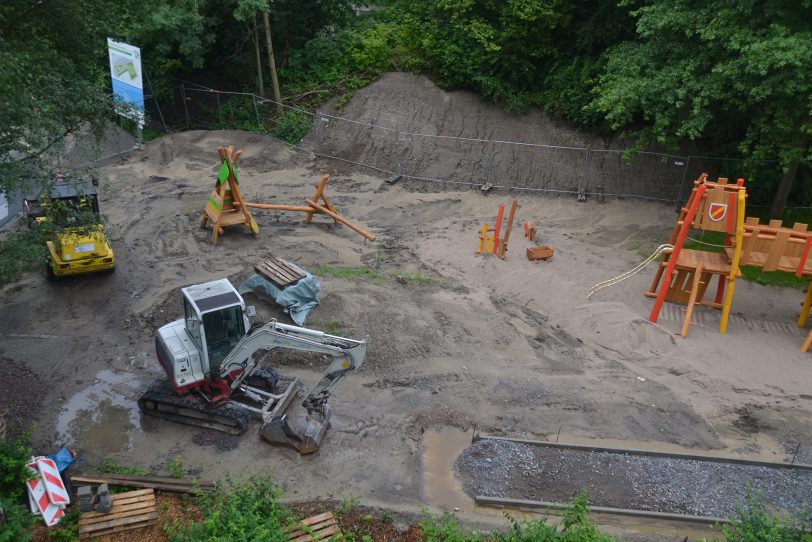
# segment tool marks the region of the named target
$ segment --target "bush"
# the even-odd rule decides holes
[[[290,521],[291,517],[289,512],[279,504],[280,490],[274,488],[270,478],[263,478],[255,476],[242,483],[235,483],[228,478],[225,488],[219,488],[213,493],[196,496],[197,502],[203,514],[203,520],[186,527],[175,525],[167,526],[167,532],[170,541],[176,542],[215,541],[248,541],[287,542],[287,537],[282,530]]]
[[[753,494],[749,489],[746,494],[745,504],[736,508],[736,516],[730,518],[733,524],[723,526],[722,531],[727,542],[812,542],[812,534],[806,532],[811,525],[806,511],[800,511],[793,515],[772,514],[768,512],[762,496]]]
[[[292,144],[297,144],[301,142],[312,126],[313,116],[308,112],[297,109],[291,109],[277,119],[276,124],[271,133],[272,136]]]
[[[588,519],[587,494],[585,491],[572,500],[564,513],[564,520],[558,525],[547,524],[546,519],[538,520],[525,520],[519,522],[506,513],[511,526],[506,534],[484,534],[463,528],[452,516],[446,514],[440,518],[428,518],[421,523],[423,538],[426,542],[475,542],[487,540],[496,540],[502,542],[612,542],[615,538],[599,532],[597,526]]]

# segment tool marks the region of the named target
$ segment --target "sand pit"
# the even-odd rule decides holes
[[[106,458],[159,471],[177,454],[202,478],[218,478],[224,470],[271,472],[290,500],[361,497],[364,502],[414,510],[433,503],[423,500],[420,451],[424,429],[447,426],[526,438],[597,442],[624,441],[783,461],[802,443],[797,460],[812,463],[812,358],[799,352],[800,333],[791,326],[801,292],[740,282],[733,307],[735,316],[725,336],[716,333],[717,313],[701,308],[687,341],[676,336],[682,313],[667,309],[657,326],[645,322],[652,301],[644,297],[653,269],[586,300],[590,286],[633,267],[667,236],[675,218],[672,208],[638,201],[587,202],[521,195],[517,223],[532,219],[539,229],[538,242],[556,247],[553,260],[534,264],[523,256],[528,243],[515,228],[506,260],[474,254],[480,225],[493,219],[498,203],[509,203],[509,194],[461,190],[423,192],[404,182],[391,186],[376,176],[334,167],[257,134],[233,131],[180,133],[160,139],[103,167],[101,206],[107,217],[119,267],[114,275],[67,280],[53,285],[34,273],[1,290],[6,323],[0,337],[0,356],[22,363],[42,381],[45,397],[35,433],[35,446],[47,452],[62,444],[77,448],[89,467]],[[153,336],[158,326],[180,317],[179,287],[226,276],[236,283],[248,274],[255,262],[274,254],[315,272],[321,267],[372,267],[381,276],[346,280],[321,272],[322,304],[311,313],[306,325],[370,340],[366,363],[335,392],[333,425],[317,455],[305,458],[262,442],[254,425],[239,440],[200,436],[200,430],[141,417],[136,424],[120,405],[129,405],[162,374],[153,352]],[[322,173],[331,173],[329,196],[341,213],[379,237],[373,245],[323,216],[304,226],[301,214],[254,211],[261,239],[239,230],[227,230],[216,247],[197,223],[213,184],[218,146],[233,144],[243,150],[239,184],[247,200],[288,204],[310,196]],[[272,359],[282,372],[313,383],[326,364],[320,357],[282,354]],[[248,295],[261,317],[287,319],[278,308]],[[103,397],[92,391],[110,381],[111,374],[119,375]],[[93,433],[92,446],[80,438]]]

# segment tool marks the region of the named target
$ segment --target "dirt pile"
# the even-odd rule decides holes
[[[370,165],[388,173],[393,172],[418,178],[437,179],[450,182],[442,188],[451,188],[457,183],[505,186],[575,193],[632,194],[654,198],[675,199],[685,183],[687,160],[643,154],[625,162],[620,153],[605,151],[619,146],[590,134],[582,133],[535,111],[525,114],[506,112],[503,105],[483,103],[476,94],[465,91],[446,92],[425,77],[404,73],[386,73],[377,81],[356,93],[347,105],[338,111],[328,106],[325,110],[335,116],[317,114],[313,131],[304,144],[320,153]],[[436,185],[423,185],[422,189],[437,189]],[[699,173],[690,171],[688,182]]]

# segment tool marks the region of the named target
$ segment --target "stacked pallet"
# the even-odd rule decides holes
[[[275,257],[271,257],[258,263],[254,268],[257,273],[274,284],[276,286],[281,289],[294,284],[306,276],[284,259]]]
[[[326,512],[303,520],[288,530],[287,535],[289,542],[309,542],[327,539],[334,536],[341,537],[341,532],[333,516],[332,512]]]
[[[157,517],[154,492],[151,488],[112,495],[113,507],[109,513],[91,512],[82,513],[79,519],[78,528],[80,539],[86,539],[133,529],[151,526],[156,523]]]

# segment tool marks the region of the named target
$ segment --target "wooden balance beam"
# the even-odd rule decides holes
[[[304,223],[310,223],[314,214],[324,214],[330,217],[337,223],[344,224],[357,233],[370,241],[375,241],[376,237],[372,234],[349,220],[338,214],[336,208],[331,204],[324,191],[329,181],[329,174],[325,174],[316,186],[316,192],[312,198],[306,200],[307,205],[268,204],[264,203],[240,202],[235,201],[233,206],[238,207],[243,205],[247,208],[293,212],[304,212],[308,214]],[[324,204],[319,203],[320,199]]]

